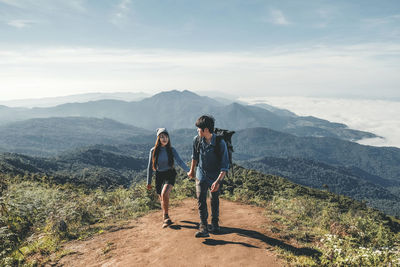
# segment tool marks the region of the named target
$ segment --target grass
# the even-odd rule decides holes
[[[365,203],[358,202],[346,197],[337,195],[324,191],[316,190],[293,184],[279,177],[269,175],[265,175],[238,167],[235,176],[227,178],[225,182],[225,190],[223,196],[227,199],[261,206],[265,208],[265,214],[273,224],[270,229],[282,240],[301,248],[320,252],[307,255],[298,255],[292,251],[283,249],[278,247],[277,250],[290,266],[400,266],[400,226],[399,221],[376,210],[366,207]]]
[[[226,178],[222,197],[231,200],[265,207],[265,214],[272,223],[269,230],[284,242],[309,252],[300,254],[284,248],[276,247],[276,251],[292,266],[400,266],[399,221],[367,207],[362,203],[326,192],[295,185],[282,178],[236,167],[235,176]],[[36,266],[55,261],[74,252],[61,250],[61,246],[65,241],[85,239],[95,234],[100,234],[111,229],[121,227],[128,221],[160,207],[157,194],[147,191],[144,183],[135,185],[130,188],[116,188],[107,190],[86,188],[69,185],[58,185],[35,181],[9,181],[1,196],[0,239],[0,266]],[[183,199],[196,196],[194,182],[183,178],[185,174],[181,173],[171,194],[171,205]],[[108,257],[113,248],[113,244],[105,243],[103,249],[104,256]]]
[[[159,208],[158,197],[153,193],[147,191],[143,183],[127,188],[116,188],[109,190],[82,188],[70,185],[52,185],[45,183],[28,181],[10,182],[1,196],[0,202],[2,207],[0,221],[0,226],[4,231],[0,231],[1,249],[0,266],[13,266],[18,265],[33,266],[37,264],[41,265],[51,260],[49,256],[60,250],[60,246],[63,242],[76,239],[80,240],[122,224],[132,219],[139,217],[153,209]]]

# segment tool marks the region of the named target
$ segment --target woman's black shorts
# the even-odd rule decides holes
[[[173,167],[172,169],[168,169],[170,170],[159,172],[161,171],[156,171],[156,190],[157,194],[161,195],[162,189],[164,185],[164,184],[168,184],[174,186],[176,177],[177,174],[175,169]]]

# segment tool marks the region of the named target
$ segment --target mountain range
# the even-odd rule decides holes
[[[180,92],[175,90],[160,93],[140,101],[101,100],[82,103],[70,103],[48,108],[9,108],[4,106],[0,107],[0,123],[3,124],[35,118],[64,117],[77,116],[84,117],[107,118],[149,130],[153,130],[163,126],[169,129],[194,128],[194,121],[203,114],[214,114],[218,127],[236,130],[257,127],[264,127],[293,134],[299,136],[332,137],[353,141],[377,136],[371,133],[350,129],[345,124],[335,123],[313,117],[301,117],[289,112],[268,106],[255,106],[233,103],[225,105],[218,101],[205,96],[201,96],[189,91]]]
[[[362,145],[352,142],[329,137],[300,137],[276,131],[266,128],[249,128],[251,129],[241,130],[234,135],[232,139],[236,149],[236,156],[238,160],[244,160],[258,158],[268,156],[286,158],[294,157],[308,159],[326,163],[332,165],[358,168],[374,175],[393,180],[400,181],[400,149],[393,147],[377,147]]]
[[[124,93],[92,93],[71,95],[58,97],[52,97],[40,98],[28,99],[14,100],[4,101],[0,101],[0,105],[12,107],[22,107],[26,108],[41,107],[50,107],[63,104],[70,103],[80,103],[92,101],[96,101],[106,99],[120,100],[129,101],[137,101],[145,98],[150,95],[143,93]]]

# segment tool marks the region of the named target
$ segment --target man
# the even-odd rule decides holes
[[[219,224],[219,196],[221,183],[225,175],[229,168],[229,160],[226,142],[221,138],[217,138],[216,134],[214,134],[214,118],[210,116],[204,115],[197,119],[196,124],[198,135],[194,138],[193,145],[193,149],[191,167],[190,171],[187,173],[190,178],[196,177],[196,189],[200,219],[200,224],[199,231],[194,235],[197,237],[209,237],[208,226],[207,192],[210,188],[211,194],[211,209],[212,213],[211,228],[211,232],[218,233],[220,229]],[[197,165],[196,176],[195,173],[195,168]]]

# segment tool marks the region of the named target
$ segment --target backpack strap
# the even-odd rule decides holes
[[[221,162],[222,160],[222,152],[220,146],[221,140],[225,138],[221,135],[217,135],[219,134],[214,133],[216,136],[216,140],[215,147],[214,151],[216,155],[218,160]],[[201,137],[199,136],[197,136],[195,140],[195,145],[194,145],[196,153],[200,153],[201,141]]]
[[[214,151],[216,155],[218,160],[221,162],[222,160],[222,152],[220,148],[220,144],[222,139],[223,139],[223,136],[219,135],[216,134],[216,140],[215,147]]]
[[[200,153],[201,138],[198,134],[195,140],[195,145],[194,145],[196,153]]]

